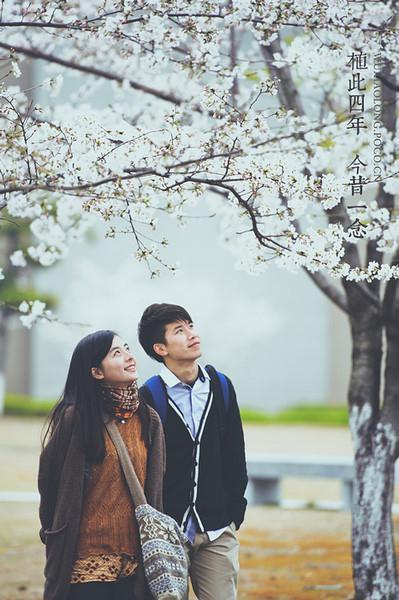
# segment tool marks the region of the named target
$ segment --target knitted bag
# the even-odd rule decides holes
[[[123,471],[135,506],[135,513],[138,525],[144,571],[151,594],[157,600],[183,600],[187,597],[188,583],[188,564],[187,555],[189,547],[188,539],[173,518],[157,510],[148,504],[123,440],[115,423],[111,421],[105,424],[109,434],[116,448]]]

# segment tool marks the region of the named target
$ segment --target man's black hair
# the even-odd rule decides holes
[[[165,343],[165,331],[167,325],[176,321],[183,321],[192,322],[191,316],[182,306],[172,304],[163,303],[159,304],[152,304],[145,309],[138,326],[138,335],[140,343],[147,355],[159,362],[163,363],[163,358],[154,351],[153,346],[156,343]]]

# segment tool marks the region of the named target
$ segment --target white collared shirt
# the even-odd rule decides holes
[[[194,439],[196,436],[200,423],[208,398],[210,390],[210,379],[207,371],[199,366],[199,376],[192,386],[182,382],[177,376],[163,364],[160,375],[166,386],[168,395],[179,409],[183,416],[184,420],[190,431]]]
[[[167,393],[170,398],[180,411],[187,426],[190,431],[194,439],[198,431],[210,391],[210,379],[206,370],[199,365],[199,375],[192,386],[183,382],[171,371],[163,364],[159,374],[166,385]],[[219,537],[228,527],[224,527],[220,529],[206,532],[211,542]],[[192,526],[195,518],[191,516],[186,527],[187,532]]]

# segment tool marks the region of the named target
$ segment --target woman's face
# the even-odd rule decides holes
[[[120,387],[126,387],[138,378],[136,367],[136,361],[130,351],[128,344],[123,341],[120,337],[115,335],[112,342],[111,347],[109,351],[101,363],[99,367],[92,368],[92,373],[93,377],[105,384]]]

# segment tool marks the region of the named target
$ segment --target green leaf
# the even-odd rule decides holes
[[[290,35],[286,35],[283,40],[286,45],[291,45],[294,40],[294,36]]]
[[[244,73],[246,79],[247,79],[254,82],[259,82],[260,80],[260,78],[256,71],[249,71],[249,70]]]
[[[321,140],[322,141],[318,144],[322,147],[328,149],[333,147],[336,145],[334,140],[330,137],[328,137]]]

